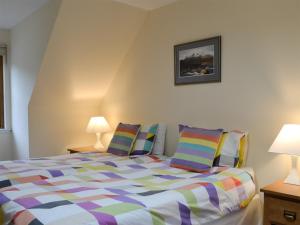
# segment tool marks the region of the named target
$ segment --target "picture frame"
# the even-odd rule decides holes
[[[175,85],[195,84],[202,83],[221,82],[221,36],[218,36],[209,38],[192,42],[176,45],[174,47],[174,81]]]

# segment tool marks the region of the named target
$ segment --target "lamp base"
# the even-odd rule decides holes
[[[284,183],[289,184],[296,185],[300,186],[300,178],[297,170],[298,169],[292,168],[288,176],[284,181]]]
[[[100,137],[101,136],[100,133],[96,133],[96,138],[97,136],[96,142],[94,146],[94,148],[98,151],[104,152],[105,151],[104,146],[101,142]]]
[[[96,142],[96,144],[94,146],[95,149],[99,151],[99,150],[103,150],[104,148],[103,144],[100,142]]]

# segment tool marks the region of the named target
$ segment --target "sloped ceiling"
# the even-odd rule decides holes
[[[49,0],[0,0],[0,29],[10,29],[25,18],[30,15],[44,5]]]
[[[29,108],[30,126],[30,134],[31,156],[41,156],[40,148],[50,151],[41,154],[46,155],[59,154],[67,144],[83,144],[89,140],[94,140],[94,136],[85,134],[85,127],[90,116],[97,114],[101,99],[105,94],[135,38],[147,15],[147,11],[109,0],[64,0],[62,4],[53,30],[39,75],[34,89]],[[47,121],[42,131],[40,127],[41,121]],[[46,141],[48,143],[47,147],[43,146]]]
[[[153,10],[172,3],[178,0],[114,0],[120,2],[133,6],[141,8],[147,10]]]
[[[125,56],[146,16],[146,12],[138,9],[111,1],[105,0],[89,0],[88,2],[80,0],[64,0],[61,7],[48,47],[40,74],[32,97],[32,101],[42,100],[46,97],[51,96],[51,97],[58,96],[58,101],[67,98],[72,101],[81,101],[98,100],[103,97],[110,83],[117,71],[122,61]]]

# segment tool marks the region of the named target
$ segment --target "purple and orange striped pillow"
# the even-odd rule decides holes
[[[170,165],[173,167],[179,168],[191,171],[201,172],[212,167],[214,159],[223,131],[222,129],[211,130],[207,129],[191,127],[182,125],[179,125],[180,138],[178,143],[176,152],[171,161]]]
[[[108,148],[108,152],[116,155],[120,155],[123,156],[128,155],[131,151],[136,138],[141,126],[140,124],[135,125],[120,123],[117,127],[113,137]]]

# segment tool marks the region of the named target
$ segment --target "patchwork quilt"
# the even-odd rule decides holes
[[[113,167],[122,166],[129,166],[137,164],[155,161],[159,161],[164,158],[159,158],[155,156],[147,156],[143,157],[133,156],[131,158],[118,156],[107,153],[83,153],[81,154],[74,154],[51,157],[39,158],[28,160],[2,161],[0,163],[0,188],[22,183],[26,183],[55,177],[93,172],[109,170],[113,170]]]
[[[74,156],[66,158],[44,158],[41,167],[47,170],[55,164],[61,166],[61,162],[74,162],[75,166],[86,165],[75,157],[82,157],[90,159],[89,163],[99,163],[100,167],[105,166],[98,170],[81,172],[55,177],[51,176],[47,179],[40,179],[29,182],[24,182],[1,188],[0,193],[1,218],[3,224],[8,225],[12,224],[19,225],[131,225],[197,225],[218,219],[232,212],[247,206],[255,193],[255,185],[250,174],[242,169],[234,168],[216,167],[201,173],[194,173],[168,166],[170,161],[164,158],[144,156],[132,158],[115,156],[106,154],[96,159],[91,154]],[[36,162],[27,161],[23,164],[29,167],[40,167]],[[13,167],[5,167],[5,164],[13,164],[17,162],[3,162],[2,166],[7,169]],[[4,171],[3,176],[8,176]]]

